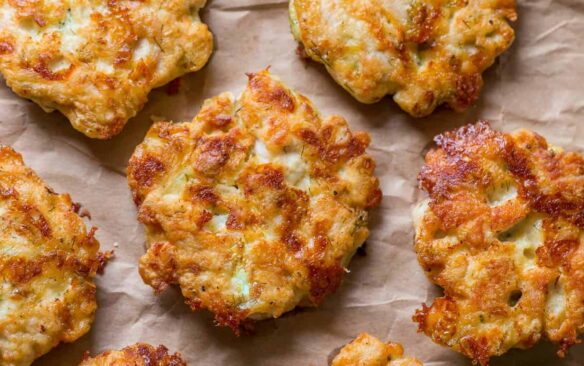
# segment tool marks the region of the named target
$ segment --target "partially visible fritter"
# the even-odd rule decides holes
[[[419,261],[431,281],[444,288],[444,297],[437,298],[431,307],[425,305],[414,316],[421,330],[437,342],[464,354],[483,365],[487,365],[491,357],[500,355],[513,348],[527,349],[544,337],[560,345],[558,355],[563,356],[571,345],[579,343],[578,336],[584,328],[584,156],[548,145],[543,137],[527,130],[505,133],[492,130],[486,122],[480,122],[436,137],[438,148],[429,152],[419,178],[421,187],[430,194],[429,200],[422,202],[415,211],[416,239],[415,246]]]
[[[464,110],[477,100],[483,83],[482,74],[494,62],[495,58],[506,50],[514,40],[514,32],[508,22],[516,20],[515,0],[395,0],[381,1],[359,0],[290,0],[290,18],[292,31],[296,40],[300,42],[306,55],[316,61],[324,64],[335,80],[362,103],[374,103],[390,93],[401,108],[413,116],[418,117],[429,115],[438,106],[445,103],[458,112]]]
[[[69,119],[75,129],[92,138],[107,139],[120,132],[128,120],[142,108],[150,91],[186,73],[201,69],[207,62],[213,47],[212,35],[197,13],[205,4],[206,0],[148,0],[142,1],[120,0],[75,0],[31,1],[0,0],[0,72],[14,92],[37,103],[46,111],[59,110]]]
[[[95,228],[87,232],[84,222],[76,213],[77,205],[72,204],[69,195],[55,193],[30,169],[25,166],[20,155],[8,147],[0,147],[0,366],[26,366],[61,342],[72,342],[89,331],[96,309],[95,286],[92,279],[106,258],[98,252],[99,244],[94,237]]]
[[[333,116],[323,120],[307,98],[291,90],[264,70],[257,74],[250,74],[248,87],[236,101],[227,93],[206,101],[198,116],[190,123],[158,123],[153,126],[130,160],[128,171],[129,184],[139,209],[139,220],[146,225],[146,233],[150,247],[139,263],[143,280],[159,292],[171,284],[178,284],[192,310],[207,309],[215,313],[217,324],[231,326],[236,332],[243,321],[277,317],[299,305],[316,305],[337,288],[355,251],[368,237],[367,221],[368,211],[382,199],[378,181],[374,176],[375,162],[365,152],[370,137],[364,132],[351,133],[344,118]]]
[[[422,362],[412,357],[404,357],[403,352],[403,348],[400,344],[392,343],[384,343],[378,339],[366,333],[362,333],[354,340],[349,344],[342,348],[340,352],[333,361],[331,366],[423,366]]]
[[[157,347],[142,343],[138,343],[118,351],[106,351],[92,358],[88,356],[83,360],[79,366],[186,366],[187,364],[183,359],[180,353],[169,354],[167,348],[161,345]]]

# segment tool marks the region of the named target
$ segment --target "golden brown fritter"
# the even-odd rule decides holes
[[[141,1],[119,0],[102,1],[96,0],[60,0],[50,1],[28,0],[0,0],[0,71],[14,92],[37,103],[46,111],[59,110],[69,119],[75,129],[92,138],[109,138],[120,132],[128,120],[142,108],[150,91],[186,73],[201,69],[207,62],[213,47],[212,35],[199,18],[198,12],[205,4],[206,0],[149,0]]]
[[[377,205],[381,198],[378,181],[374,176],[375,162],[365,152],[370,137],[364,132],[351,133],[344,118],[333,116],[323,120],[307,98],[291,90],[264,70],[257,74],[250,74],[248,87],[236,101],[227,93],[206,101],[199,115],[190,123],[158,123],[153,126],[130,160],[128,171],[129,184],[139,209],[139,220],[145,224],[150,248],[140,261],[140,272],[144,281],[160,292],[170,284],[178,284],[192,310],[207,309],[215,313],[217,324],[230,326],[237,332],[242,322],[279,316],[299,305],[316,305],[338,287],[353,254],[368,236],[367,222],[368,210]]]
[[[69,195],[55,193],[30,169],[25,166],[20,155],[10,148],[0,146],[0,366],[26,366],[61,342],[73,342],[90,330],[96,308],[95,288],[93,278],[108,256],[99,253],[99,243],[94,237],[95,228],[87,232],[84,222],[76,213],[77,205],[72,204]]]
[[[394,343],[384,343],[378,339],[366,333],[362,333],[354,340],[349,344],[342,348],[340,352],[333,361],[331,366],[423,366],[422,362],[412,357],[403,357],[403,348],[400,344]]]
[[[388,94],[393,94],[393,99],[404,110],[416,118],[428,115],[438,106],[445,103],[457,111],[462,111],[474,103],[478,98],[483,82],[481,74],[494,62],[495,58],[509,47],[514,39],[514,31],[507,22],[516,20],[515,0],[393,0],[387,1],[373,0],[290,0],[290,19],[292,31],[296,40],[300,42],[306,55],[316,61],[324,64],[335,80],[362,103],[375,103]]]
[[[579,343],[578,336],[584,327],[584,158],[579,154],[548,145],[543,137],[524,129],[509,133],[495,132],[484,121],[435,137],[439,148],[429,152],[419,178],[421,186],[431,196],[415,210],[416,238],[415,246],[419,261],[432,282],[444,288],[444,296],[435,300],[432,306],[419,309],[414,318],[421,330],[437,342],[464,354],[483,365],[487,365],[490,357],[500,355],[512,348],[530,348],[543,337],[560,345],[559,355],[563,356],[571,345]]]
[[[187,364],[183,359],[180,353],[169,354],[167,348],[161,345],[154,347],[148,344],[138,343],[118,351],[106,351],[90,359],[88,354],[79,366],[186,366]]]

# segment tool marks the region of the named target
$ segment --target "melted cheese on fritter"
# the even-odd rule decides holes
[[[290,0],[291,27],[295,38],[300,42],[306,55],[318,62],[323,63],[333,78],[363,104],[376,102],[386,95],[391,94],[400,107],[413,116],[420,117],[428,115],[438,106],[445,103],[457,111],[462,111],[476,101],[483,83],[481,73],[494,62],[495,58],[509,47],[514,38],[514,32],[507,22],[516,19],[515,0],[319,0]]]
[[[26,366],[61,342],[72,342],[89,331],[96,308],[94,277],[104,258],[98,253],[99,243],[93,238],[93,229],[88,233],[82,219],[77,214],[69,196],[56,194],[31,170],[24,165],[21,156],[8,147],[0,147],[0,366]]]
[[[106,351],[92,358],[87,358],[83,360],[79,366],[185,366],[187,365],[179,353],[169,354],[167,348],[161,345],[154,347],[148,344],[138,343],[118,351]]]
[[[349,344],[342,348],[340,352],[333,361],[331,366],[422,366],[423,364],[417,359],[410,357],[404,357],[403,352],[403,347],[395,343],[384,343],[378,339],[366,333],[362,333],[354,340]]]
[[[413,211],[416,230],[416,249],[419,261],[432,282],[444,288],[444,297],[436,299],[433,305],[419,310],[414,318],[420,324],[420,329],[438,343],[449,346],[484,365],[488,363],[490,357],[503,354],[512,348],[530,348],[543,337],[560,344],[559,356],[563,356],[569,346],[579,342],[578,335],[584,327],[584,206],[584,158],[580,155],[549,146],[544,138],[532,132],[521,130],[509,134],[493,131],[484,121],[436,137],[439,148],[426,154],[426,163],[419,177],[422,188],[431,196]]]
[[[90,0],[22,1],[0,0],[0,71],[14,92],[37,103],[46,111],[59,110],[67,117],[76,129],[92,138],[109,138],[120,132],[129,118],[135,116],[145,103],[151,89],[161,86],[185,73],[198,70],[204,66],[212,51],[212,36],[205,24],[201,23],[197,12],[205,5],[205,0],[152,0],[140,1],[118,0],[110,1]]]
[[[250,75],[248,87],[236,102],[227,93],[206,101],[199,115],[190,123],[158,123],[153,126],[130,160],[128,171],[129,184],[139,207],[139,220],[145,224],[150,248],[140,261],[141,276],[159,292],[170,284],[179,284],[188,303],[194,310],[203,308],[213,311],[219,324],[231,326],[235,331],[244,320],[277,317],[299,305],[316,305],[339,286],[350,258],[368,236],[367,211],[380,202],[381,194],[374,174],[375,162],[364,152],[370,141],[366,132],[351,133],[345,120],[337,116],[322,120],[308,99],[294,92],[265,72]]]

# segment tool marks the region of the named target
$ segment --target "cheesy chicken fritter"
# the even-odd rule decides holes
[[[501,355],[513,348],[529,349],[543,337],[559,345],[559,355],[563,357],[570,346],[580,342],[578,338],[584,327],[584,156],[549,145],[543,137],[527,130],[504,133],[492,130],[486,122],[480,122],[436,137],[438,148],[429,152],[419,178],[421,186],[429,195],[429,199],[421,203],[415,211],[416,238],[415,247],[419,262],[432,282],[444,288],[444,296],[436,299],[430,307],[425,305],[413,316],[420,329],[437,342],[464,354],[482,365],[487,365],[491,357]]]
[[[212,35],[197,13],[205,4],[206,0],[149,0],[141,1],[119,0],[65,0],[47,1],[25,0],[0,0],[0,72],[14,92],[37,103],[48,112],[58,109],[69,119],[74,128],[92,138],[106,139],[118,134],[124,126],[143,106],[151,89],[158,87],[186,73],[201,69],[207,62],[213,47]]]
[[[495,58],[509,47],[514,39],[514,32],[508,22],[516,20],[515,0],[391,0],[387,1],[355,0],[290,0],[290,21],[293,34],[307,56],[323,64],[336,81],[362,103],[375,103],[388,94],[393,94],[393,99],[404,110],[416,118],[428,115],[438,106],[445,103],[458,112],[464,110],[477,100],[483,83],[482,72],[494,63]]]
[[[178,284],[192,310],[207,309],[215,313],[217,324],[231,326],[236,332],[245,321],[277,317],[299,305],[316,305],[338,287],[351,257],[368,236],[367,222],[368,210],[377,205],[381,198],[378,180],[374,176],[375,162],[364,152],[370,141],[367,133],[350,131],[345,120],[337,115],[323,120],[308,99],[285,86],[282,82],[265,71],[249,75],[248,86],[238,100],[226,93],[206,101],[198,116],[190,123],[156,123],[131,158],[128,169],[129,184],[139,211],[139,219],[146,227],[149,249],[140,262],[140,272],[144,281],[160,292],[171,284]]]
[[[378,339],[366,333],[362,333],[354,340],[349,344],[342,348],[340,352],[333,360],[331,366],[423,366],[422,362],[412,357],[405,357],[403,348],[400,344],[394,343],[384,343]]]
[[[183,359],[180,353],[169,354],[167,348],[161,345],[157,347],[142,343],[138,343],[118,351],[106,351],[92,358],[87,355],[79,366],[186,366],[187,364]]]
[[[100,243],[94,238],[94,229],[87,231],[83,221],[76,212],[78,208],[72,202],[69,195],[55,193],[30,169],[25,166],[20,155],[10,148],[0,146],[0,366],[26,366],[61,342],[73,342],[89,331],[96,308],[96,288],[92,280],[108,256],[98,252]]]

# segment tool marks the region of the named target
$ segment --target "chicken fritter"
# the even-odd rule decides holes
[[[161,345],[157,347],[148,344],[138,343],[118,351],[106,351],[92,358],[86,355],[79,366],[186,366],[187,364],[183,359],[180,353],[169,354],[167,348]]]
[[[404,351],[402,345],[395,343],[384,343],[378,339],[366,333],[362,333],[353,341],[341,349],[340,353],[333,360],[331,366],[423,366],[422,362],[412,357],[404,357]]]
[[[201,22],[198,14],[206,0],[151,0],[141,1],[119,0],[62,0],[46,1],[24,0],[0,0],[0,72],[14,92],[37,103],[47,112],[59,110],[69,119],[74,128],[92,138],[106,139],[118,134],[130,118],[136,115],[146,102],[150,91],[186,73],[201,69],[210,57],[213,46],[212,36],[206,25]]]
[[[98,252],[100,243],[94,238],[95,229],[87,230],[81,217],[76,213],[78,206],[72,203],[69,195],[55,193],[30,169],[24,165],[22,157],[12,149],[0,146],[0,366],[26,366],[61,342],[73,342],[89,331],[96,308],[94,277],[108,256]]]
[[[436,299],[430,307],[425,305],[413,316],[420,329],[437,342],[464,354],[482,365],[487,365],[491,357],[501,355],[513,348],[527,349],[544,337],[560,345],[558,355],[563,356],[571,345],[579,343],[578,336],[584,327],[584,156],[548,145],[545,139],[536,133],[524,130],[507,133],[492,130],[486,121],[435,137],[438,148],[429,152],[419,178],[421,186],[431,196],[416,208],[414,215],[416,230],[415,248],[421,265],[431,281],[444,289],[444,296]]]
[[[144,281],[159,292],[171,284],[178,284],[192,310],[207,309],[214,312],[218,324],[232,327],[236,333],[246,320],[257,320],[279,316],[299,305],[317,305],[339,286],[351,257],[368,236],[368,211],[379,203],[381,196],[378,179],[374,177],[375,162],[364,152],[371,139],[365,132],[351,133],[344,118],[333,116],[323,120],[308,99],[287,87],[267,71],[250,75],[247,88],[236,101],[228,92],[206,101],[198,116],[190,123],[156,123],[131,158],[128,169],[129,184],[139,211],[139,220],[145,224],[149,248],[140,261],[140,272]]]
[[[436,107],[445,103],[458,112],[464,110],[477,100],[483,83],[482,74],[514,41],[514,32],[508,22],[516,20],[515,0],[398,0],[382,1],[360,0],[290,0],[290,22],[294,37],[301,45],[302,53],[325,66],[334,79],[358,100],[364,103],[375,103],[389,93],[398,105],[412,116],[421,117],[431,114]]]

